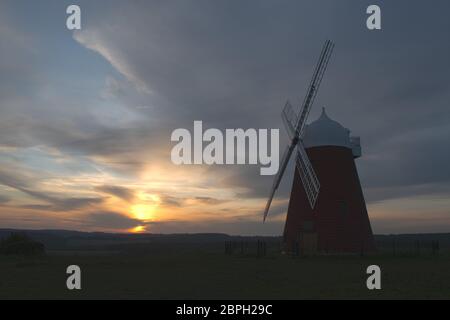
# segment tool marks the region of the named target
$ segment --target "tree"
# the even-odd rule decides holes
[[[0,241],[0,254],[9,255],[25,255],[29,256],[34,255],[41,255],[45,253],[45,246],[41,243],[33,240],[25,234],[21,233],[11,233],[9,236],[1,240]]]

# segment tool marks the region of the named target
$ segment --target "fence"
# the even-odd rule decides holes
[[[281,252],[281,243],[271,241],[267,241],[259,239],[255,241],[249,241],[245,240],[239,241],[226,241],[224,249],[226,255],[247,255],[259,257],[267,257],[269,250],[271,254],[277,254]]]
[[[376,253],[367,253],[362,248],[360,252],[355,252],[354,255],[364,256],[368,254],[376,254],[396,256],[424,256],[429,255],[436,256],[440,254],[446,253],[450,254],[450,247],[446,242],[442,243],[442,241],[429,239],[423,240],[398,238],[394,236],[387,236],[381,239],[376,239]],[[273,256],[281,254],[283,250],[283,245],[281,241],[277,241],[262,239],[254,240],[238,240],[226,241],[224,247],[224,253],[227,255],[253,256],[258,258],[265,257],[269,255]],[[298,242],[293,247],[293,251],[288,254],[293,257],[309,255],[325,255],[330,254],[335,255],[340,253],[334,252],[321,251],[314,253],[303,252]]]

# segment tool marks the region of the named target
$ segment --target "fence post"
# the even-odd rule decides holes
[[[260,241],[258,238],[257,243],[257,255],[256,255],[258,259],[260,255]]]
[[[394,237],[392,242],[393,250],[393,256],[396,256],[396,242]]]
[[[432,243],[432,253],[433,255],[437,255],[439,252],[439,241],[437,240],[433,240]]]

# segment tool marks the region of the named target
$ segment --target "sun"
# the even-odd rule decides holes
[[[157,207],[157,205],[140,204],[136,204],[131,207],[131,212],[136,219],[144,221],[152,220],[154,217],[154,213]]]
[[[130,228],[130,232],[135,233],[141,233],[146,231],[146,227],[144,226],[140,226],[142,225],[138,226],[137,226],[131,229]]]
[[[133,217],[139,220],[146,221],[154,220],[156,211],[160,204],[161,200],[159,196],[154,194],[145,194],[141,193],[138,197],[143,202],[132,205],[130,210]]]

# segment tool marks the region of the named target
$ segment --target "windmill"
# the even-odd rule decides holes
[[[327,39],[324,45],[310,83],[299,114],[297,117],[291,105],[287,100],[282,113],[282,118],[285,124],[290,139],[290,143],[286,148],[283,155],[280,168],[275,178],[266,207],[264,211],[263,221],[266,220],[275,192],[278,188],[290,158],[296,148],[296,166],[300,175],[303,186],[308,198],[311,208],[314,208],[320,189],[320,183],[310,162],[302,142],[302,136],[306,121],[321,83],[324,74],[334,47],[334,43]]]
[[[298,115],[294,112],[290,102],[285,103],[282,113],[282,118],[289,136],[290,141],[284,153],[279,170],[275,178],[264,213],[263,220],[266,220],[274,194],[279,185],[291,156],[295,151],[296,166],[284,231],[284,246],[286,251],[314,252],[318,251],[331,252],[354,252],[371,251],[375,249],[374,241],[366,206],[354,159],[361,157],[361,149],[359,137],[350,136],[350,130],[344,127],[339,123],[329,118],[323,109],[321,117],[306,126],[306,122],[332,53],[334,45],[331,41],[326,41],[324,45],[310,83],[304,100]]]

